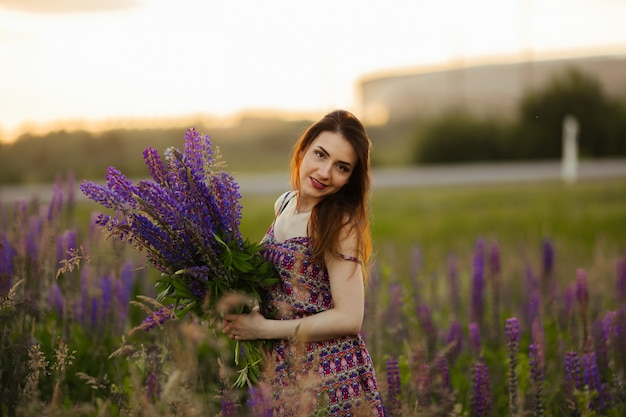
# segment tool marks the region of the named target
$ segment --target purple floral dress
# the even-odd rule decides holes
[[[274,416],[325,414],[332,416],[383,416],[384,412],[371,359],[361,335],[340,337],[322,342],[302,343],[286,340],[275,340],[270,353],[270,362],[266,377],[272,390],[274,399]],[[281,281],[270,289],[269,299],[264,308],[264,315],[283,320],[301,318],[333,308],[328,271],[312,253],[307,237],[290,238],[282,242],[275,241],[273,225],[263,240],[264,248],[261,255],[276,267]],[[353,258],[345,258],[350,261],[358,261]]]

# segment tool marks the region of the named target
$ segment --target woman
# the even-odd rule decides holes
[[[272,339],[271,364],[266,376],[274,396],[274,415],[303,415],[326,411],[328,415],[383,415],[383,409],[370,356],[359,333],[364,315],[364,282],[372,245],[367,204],[370,182],[370,154],[371,143],[361,122],[350,112],[339,110],[327,115],[308,129],[295,145],[291,165],[291,179],[293,190],[278,198],[275,205],[275,219],[263,241],[263,257],[274,265],[280,275],[280,282],[271,289],[269,298],[259,311],[241,315],[229,314],[224,317],[224,332],[237,340]]]

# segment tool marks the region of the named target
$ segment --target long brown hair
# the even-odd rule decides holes
[[[343,110],[336,110],[328,114],[308,128],[295,144],[291,161],[291,185],[296,190],[300,190],[299,175],[301,163],[305,153],[314,140],[324,131],[328,131],[340,134],[351,144],[357,156],[357,162],[351,174],[349,181],[337,192],[326,197],[313,208],[309,223],[309,232],[312,239],[314,254],[322,259],[326,253],[334,254],[338,252],[340,232],[348,225],[357,236],[357,245],[358,257],[365,266],[372,252],[372,243],[368,205],[371,181],[370,174],[370,158],[371,142],[362,123],[350,112]]]

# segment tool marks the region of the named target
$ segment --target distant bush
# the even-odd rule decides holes
[[[140,177],[149,175],[141,157],[144,149],[150,145],[161,152],[170,146],[181,148],[184,132],[187,127],[196,127],[201,133],[210,135],[229,164],[229,170],[236,172],[253,172],[273,170],[287,170],[290,152],[293,145],[311,122],[307,120],[285,121],[277,119],[245,118],[235,125],[227,127],[187,126],[176,128],[114,129],[102,132],[60,130],[38,135],[24,134],[11,144],[0,144],[0,184],[41,183],[51,183],[58,177],[71,173],[79,179],[90,179],[101,178],[109,166],[114,166],[124,172],[130,177]]]
[[[512,129],[509,123],[492,119],[480,120],[467,113],[452,111],[428,123],[422,128],[420,137],[415,150],[415,162],[420,163],[446,163],[500,160],[510,157],[508,146]]]
[[[626,103],[609,97],[603,91],[600,83],[592,77],[573,68],[554,78],[543,88],[528,92],[520,101],[517,118],[511,122],[503,120],[480,119],[470,114],[451,111],[423,126],[414,134],[415,142],[414,163],[441,163],[527,159],[557,159],[561,157],[563,121],[567,115],[575,116],[579,125],[578,143],[580,156],[596,158],[626,156]]]
[[[568,115],[574,116],[579,124],[578,144],[581,155],[591,157],[626,156],[626,115],[624,103],[608,97],[604,92],[600,83],[592,77],[572,67],[562,75],[552,79],[545,88],[528,92],[523,98],[519,107],[519,124],[515,150],[520,157],[531,158],[557,158],[561,156],[563,119]]]

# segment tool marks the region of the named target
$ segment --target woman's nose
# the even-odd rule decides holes
[[[323,178],[328,178],[330,175],[331,164],[325,163],[318,168],[318,171],[319,175]]]

